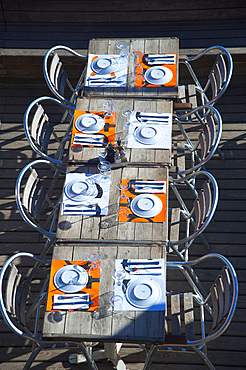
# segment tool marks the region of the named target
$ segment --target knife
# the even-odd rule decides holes
[[[53,308],[54,306],[65,305],[69,305],[84,304],[94,304],[94,302],[90,301],[78,301],[74,302],[67,302],[69,303],[63,302],[58,302],[53,304]]]
[[[151,58],[149,59],[155,58],[153,59],[162,58],[174,58],[175,56],[175,55],[159,54],[150,54],[145,58]]]
[[[131,262],[123,261],[120,263],[124,266],[133,265],[144,265],[148,264],[153,265],[159,265],[159,261],[154,261],[138,262]]]
[[[63,212],[66,213],[70,213],[75,214],[74,211],[76,211],[76,213],[99,213],[102,211],[98,210],[92,210],[94,209],[89,210],[85,209],[87,210],[76,208],[73,210],[74,209],[69,210],[71,209],[68,210],[64,209]]]
[[[75,140],[74,139],[73,144],[81,144],[79,145],[85,144],[97,146],[105,146],[109,145],[107,143],[99,142],[93,141],[95,142],[85,141],[79,140]]]
[[[161,114],[154,114],[156,113],[150,114],[140,113],[136,113],[136,117],[143,118],[155,118],[156,120],[159,119],[166,119],[166,120],[170,118],[170,116],[164,116],[166,115],[162,116]]]
[[[165,183],[166,182],[152,181],[139,181],[135,180],[137,181],[132,181],[131,183],[131,181],[128,183],[133,184],[138,186],[141,185],[139,186],[144,185],[151,185],[158,186],[156,185],[161,186],[162,184],[162,187]]]

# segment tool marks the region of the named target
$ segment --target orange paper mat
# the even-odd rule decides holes
[[[118,216],[118,221],[121,222],[142,222],[155,223],[160,222],[158,223],[166,222],[166,193],[154,193],[154,191],[153,190],[153,194],[158,197],[161,201],[163,206],[161,212],[155,216],[151,218],[146,218],[140,217],[136,215],[131,211],[130,207],[127,207],[129,214],[127,217],[123,215]],[[145,194],[147,195],[149,193],[145,193],[137,192],[136,194],[131,184],[135,181],[159,181],[166,182],[166,178],[165,180],[160,179],[156,180],[149,180],[145,179],[141,180],[122,179],[121,183],[122,185],[130,183],[129,187],[126,191],[125,189],[125,194],[129,197],[131,202],[136,196],[137,196],[141,194]],[[126,207],[120,203],[119,209],[126,208]],[[122,190],[121,193],[122,195]]]
[[[105,120],[105,124],[102,130],[98,131],[96,134],[92,134],[86,133],[84,134],[88,134],[91,136],[95,135],[100,134],[104,135],[104,143],[109,145],[110,141],[114,146],[115,141],[115,137],[116,117],[116,112],[112,112],[112,117],[109,118]],[[88,113],[95,114],[103,118],[103,120],[107,112],[103,111],[87,111],[75,110],[74,113],[73,125],[72,134],[71,147],[78,146],[85,146],[94,147],[94,145],[92,144],[73,144],[74,136],[76,134],[83,134],[83,133],[76,129],[75,124],[76,119],[80,116]]]
[[[47,300],[46,311],[60,311],[58,310],[53,310],[53,300],[54,294],[66,294],[57,289],[53,282],[54,276],[59,269],[67,265],[73,264],[74,265],[78,265],[84,268],[89,275],[89,269],[91,262],[89,261],[76,261],[56,260],[52,260],[51,266],[50,277],[48,292],[48,296]],[[88,293],[90,297],[90,300],[94,302],[93,306],[85,311],[93,311],[98,310],[99,291],[100,281],[100,269],[96,269],[98,270],[92,272],[92,276],[89,276],[89,279],[87,285],[77,293]],[[98,265],[101,266],[101,262],[97,262]],[[73,311],[72,309],[68,311]]]
[[[135,87],[158,87],[167,86],[165,87],[172,86],[176,86],[177,84],[176,75],[177,77],[177,55],[174,53],[164,53],[168,56],[169,55],[175,55],[176,64],[161,64],[158,66],[166,67],[172,71],[173,75],[172,79],[167,83],[160,85],[150,84],[149,82],[145,81],[144,76],[143,78],[139,80],[135,80]],[[143,75],[149,69],[153,67],[153,65],[148,65],[148,64],[145,60],[148,56],[148,54],[141,54],[143,55],[139,57],[139,62],[141,66],[138,71],[137,67],[136,68],[136,73],[141,73],[142,67],[143,69]]]

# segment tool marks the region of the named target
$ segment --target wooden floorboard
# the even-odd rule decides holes
[[[246,216],[246,171],[246,146],[245,79],[246,61],[236,57],[233,77],[229,88],[217,106],[223,118],[223,132],[220,147],[225,155],[226,161],[222,162],[216,154],[207,165],[207,170],[211,172],[217,180],[219,185],[220,195],[218,207],[214,216],[214,221],[206,230],[205,235],[211,245],[211,252],[220,253],[226,256],[233,264],[236,269],[239,280],[239,297],[237,309],[231,324],[226,332],[217,340],[208,345],[209,356],[218,370],[236,369],[240,370],[246,368],[246,338],[245,334],[246,326],[246,276],[245,272],[246,258],[245,242],[246,238],[245,226]],[[42,58],[31,68],[31,62],[27,73],[24,65],[18,67],[22,74],[16,78],[15,66],[19,64],[15,61],[7,72],[7,77],[0,80],[0,119],[2,123],[0,127],[0,239],[0,266],[4,263],[9,256],[20,251],[33,251],[37,254],[41,252],[44,242],[41,236],[29,228],[20,217],[15,201],[14,186],[19,172],[28,162],[36,158],[26,141],[23,128],[23,116],[28,104],[39,96],[50,95],[43,78],[41,69],[42,63]],[[30,344],[22,340],[9,331],[5,323],[0,322],[0,370],[22,369],[30,352]],[[194,355],[162,353],[155,356],[152,368],[156,370],[200,370],[203,366],[198,357]],[[68,362],[68,356],[71,351],[47,351],[40,354],[33,365],[33,369],[87,369],[87,365],[71,366]],[[121,354],[129,370],[142,370],[146,354],[138,347],[134,345],[124,345],[121,350]],[[190,257],[195,258],[208,252],[199,240],[190,249]],[[99,370],[105,370],[114,368],[110,362],[103,361],[98,363]],[[11,6],[11,2],[1,1],[2,5],[8,7],[10,20],[10,12],[17,12]],[[210,270],[202,269],[201,273],[204,279],[210,280]],[[6,71],[1,69],[0,73],[3,77]],[[179,281],[177,277],[172,277],[172,281]],[[23,2],[23,7],[27,6],[28,2]],[[41,6],[38,1],[36,7]]]

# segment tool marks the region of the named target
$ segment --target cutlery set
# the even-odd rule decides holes
[[[130,182],[131,186],[134,188],[135,192],[151,192],[152,190],[157,193],[159,192],[162,193],[165,191],[165,182],[157,181],[132,181],[134,182]]]
[[[76,308],[73,306],[82,305],[88,305],[88,307],[89,309],[90,305],[92,305],[96,303],[90,300],[90,296],[87,294],[81,294],[77,295],[71,294],[67,294],[65,295],[56,295],[54,296],[53,309],[60,309],[64,308],[65,309],[69,309],[71,305],[71,309],[72,309]],[[87,308],[87,307],[83,307],[86,308]]]
[[[75,134],[74,137],[73,144],[82,145],[84,144],[98,146],[106,146],[107,144],[108,143],[104,143],[104,135],[89,135]]]
[[[159,270],[163,268],[161,267],[159,261],[155,261],[135,262],[131,262],[127,260],[122,260],[121,264],[126,272],[130,275],[160,275],[163,273]]]
[[[148,55],[145,59],[149,66],[150,65],[165,65],[163,64],[174,65],[175,63],[175,55],[171,55],[161,54],[159,55]]]

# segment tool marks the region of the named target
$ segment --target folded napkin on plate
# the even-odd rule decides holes
[[[90,306],[89,301],[90,303],[89,298],[90,298],[88,293],[83,293],[85,294],[54,294],[53,307],[53,309],[62,310],[66,310],[70,309],[74,310],[81,309],[89,309]],[[85,302],[88,301],[88,303]]]

